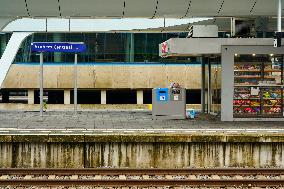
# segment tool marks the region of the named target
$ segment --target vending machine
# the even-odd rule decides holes
[[[186,89],[184,88],[154,88],[152,91],[152,113],[153,119],[186,119]]]

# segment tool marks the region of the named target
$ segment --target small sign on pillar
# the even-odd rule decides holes
[[[282,32],[275,32],[274,39],[274,47],[281,47],[281,44]]]

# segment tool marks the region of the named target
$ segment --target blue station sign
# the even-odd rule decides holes
[[[86,46],[84,43],[80,42],[35,42],[31,43],[31,50],[35,52],[72,52],[76,53],[79,52],[83,52],[86,50]]]

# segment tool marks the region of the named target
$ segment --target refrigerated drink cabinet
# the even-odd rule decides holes
[[[184,88],[154,88],[152,91],[152,115],[153,119],[186,119],[186,89]]]

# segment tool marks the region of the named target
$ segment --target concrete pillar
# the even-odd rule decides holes
[[[143,90],[137,90],[137,104],[143,104]]]
[[[2,91],[2,103],[9,103],[9,91]]]
[[[101,104],[106,104],[106,90],[101,90]]]
[[[54,62],[62,62],[62,53],[58,52],[55,52],[54,55]],[[56,42],[62,42],[62,34],[58,33],[54,33],[53,36],[53,41]]]
[[[70,99],[72,98],[70,97],[71,91],[69,90],[64,90],[64,104],[70,104]]]
[[[28,90],[28,104],[34,104],[34,90]]]
[[[134,34],[132,33],[127,33],[126,36],[127,34],[126,45],[126,62],[134,62]]]
[[[235,36],[235,22],[236,24],[235,19],[233,16],[231,19],[231,37]]]

